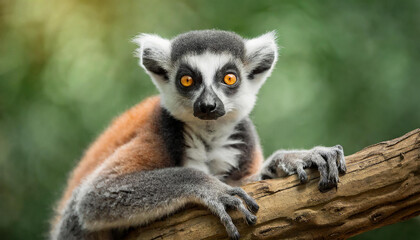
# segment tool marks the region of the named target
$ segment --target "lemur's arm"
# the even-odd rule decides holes
[[[255,201],[240,188],[234,188],[221,182],[217,179],[195,169],[178,167],[147,171],[142,171],[120,176],[100,176],[87,185],[77,189],[64,215],[59,231],[58,239],[87,239],[90,230],[98,231],[115,227],[125,227],[144,224],[168,215],[181,208],[187,203],[195,202],[206,205],[214,214],[218,216],[225,227],[230,238],[239,239],[239,234],[226,210],[227,206],[242,212],[248,224],[252,225],[256,223],[256,218],[245,206],[239,198],[255,213],[259,208]]]
[[[133,171],[129,173],[122,173],[117,165],[108,163],[114,159],[119,161],[128,157],[127,153],[138,153],[135,149],[127,149],[131,145],[125,145],[120,148],[109,158],[106,163],[83,182],[74,192],[62,215],[62,219],[56,229],[54,239],[86,239],[97,238],[96,234],[105,234],[105,230],[116,227],[120,228],[147,223],[172,213],[188,203],[200,203],[208,207],[214,214],[218,216],[225,227],[230,238],[239,239],[239,234],[225,208],[229,207],[239,210],[244,216],[248,224],[255,224],[257,218],[249,210],[256,212],[259,208],[256,202],[240,188],[235,188],[223,183],[216,178],[194,169],[181,167],[174,167],[151,170]],[[245,204],[242,203],[241,198]]]
[[[295,174],[297,173],[301,182],[306,182],[308,179],[307,175],[304,169],[310,167],[317,167],[320,173],[319,190],[322,192],[332,188],[336,186],[339,180],[339,173],[345,174],[346,170],[343,148],[339,145],[331,147],[326,147],[318,146],[308,150],[281,150],[274,152],[264,163],[260,175],[261,179],[267,179],[280,177]]]

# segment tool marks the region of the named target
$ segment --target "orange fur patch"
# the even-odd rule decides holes
[[[254,182],[259,180],[260,170],[262,166],[264,159],[261,147],[259,143],[260,142],[257,142],[253,152],[252,159],[250,164],[246,171],[246,175],[241,178],[239,182],[241,183],[238,185],[244,185],[249,183]]]
[[[164,142],[157,133],[159,127],[157,124],[160,112],[160,98],[156,96],[147,99],[130,109],[114,120],[110,126],[106,129],[88,149],[81,160],[73,171],[68,181],[66,189],[63,196],[58,205],[57,212],[61,212],[70,198],[74,189],[90,174],[107,159],[107,169],[120,173],[127,173],[140,170],[147,170],[159,168],[170,165],[169,157],[162,149]]]
[[[258,174],[261,168],[264,158],[261,147],[259,143],[257,143],[255,148],[254,149],[252,162],[249,168],[250,175]]]

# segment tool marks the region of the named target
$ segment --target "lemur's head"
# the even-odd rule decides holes
[[[252,39],[244,39],[235,33],[216,30],[191,31],[180,35],[171,40],[165,39],[156,35],[142,34],[133,39],[140,47],[136,52],[140,60],[140,64],[150,76],[161,93],[162,105],[176,118],[185,122],[223,119],[229,121],[237,121],[248,115],[251,111],[255,103],[257,93],[264,82],[270,74],[277,59],[277,47],[275,41],[275,33],[271,32]]]

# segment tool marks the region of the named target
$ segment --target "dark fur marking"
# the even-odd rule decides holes
[[[165,145],[165,149],[170,155],[171,159],[175,166],[180,166],[182,162],[182,159],[184,155],[185,144],[184,137],[183,133],[184,123],[172,117],[168,111],[164,108],[161,108],[161,112],[159,122],[159,133],[163,140]]]
[[[275,57],[274,53],[270,53],[263,56],[262,55],[262,59],[255,69],[254,68],[248,76],[249,79],[253,79],[255,76],[256,75],[264,72],[270,69],[274,61]],[[256,56],[251,57],[251,62],[253,58],[257,58],[261,57],[257,54]]]
[[[193,31],[182,34],[175,37],[172,41],[171,61],[175,62],[176,61],[186,54],[191,53],[200,54],[205,51],[209,51],[215,53],[227,52],[240,59],[243,60],[244,58],[245,47],[243,39],[238,35],[232,32],[216,30],[200,30],[198,31]]]
[[[168,80],[168,73],[163,67],[159,65],[158,61],[154,60],[152,56],[153,56],[152,51],[151,49],[144,49],[142,57],[142,60],[143,64],[146,68],[149,71],[153,73],[161,76],[166,80]]]
[[[201,72],[197,69],[192,67],[186,63],[182,63],[179,67],[176,74],[175,79],[175,84],[177,89],[180,94],[186,97],[190,97],[192,96],[194,91],[198,91],[201,87],[202,80],[202,76]],[[180,81],[182,77],[187,75],[192,77],[193,79],[193,83],[191,86],[187,87],[183,86]]]
[[[273,179],[272,178],[272,177],[268,175],[264,174],[261,176],[261,180]]]
[[[215,82],[217,87],[222,88],[225,94],[228,95],[232,95],[236,93],[239,89],[241,81],[240,71],[238,70],[237,66],[233,63],[230,62],[226,64],[216,72],[214,79]],[[237,78],[237,82],[236,83],[232,85],[228,85],[224,83],[224,78],[226,74],[230,74],[230,73],[234,74]]]
[[[277,173],[278,165],[277,161],[273,161],[269,164],[268,169],[271,174],[272,174],[276,175]]]
[[[235,129],[237,132],[229,137],[232,139],[239,140],[244,143],[231,145],[230,146],[238,149],[241,153],[238,160],[238,167],[230,170],[227,177],[233,180],[238,180],[250,173],[248,169],[252,163],[254,155],[255,146],[257,141],[255,138],[256,135],[254,127],[249,119],[244,119],[237,125]]]

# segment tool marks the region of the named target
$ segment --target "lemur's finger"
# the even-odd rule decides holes
[[[321,152],[321,156],[326,160],[328,167],[328,179],[329,183],[331,186],[332,187],[336,186],[339,180],[338,176],[337,157],[337,152],[331,148],[332,149],[322,153]]]
[[[217,216],[218,216],[222,224],[224,225],[228,235],[230,239],[235,240],[239,240],[240,236],[240,235],[236,227],[233,223],[231,218],[227,212],[226,213],[225,207],[221,202],[212,200],[207,203],[207,205],[212,212]]]
[[[225,195],[220,198],[221,202],[228,206],[237,210],[241,211],[248,225],[253,225],[256,223],[257,217],[250,212],[243,204],[242,201],[235,197],[230,195]]]
[[[328,166],[326,160],[319,154],[316,153],[311,156],[311,160],[317,167],[320,173],[320,179],[318,187],[321,192],[324,192],[330,189],[331,189],[330,182],[329,184],[328,177]]]
[[[341,145],[337,145],[335,146],[337,149],[337,159],[338,169],[341,174],[345,174],[347,169],[346,170],[346,165],[345,160],[344,153],[343,149]]]
[[[296,171],[298,175],[299,179],[301,183],[304,183],[308,181],[308,177],[306,172],[305,171],[303,166],[303,162],[300,160],[296,162]]]
[[[259,209],[259,206],[254,199],[247,194],[243,189],[239,187],[235,187],[230,190],[230,194],[235,195],[236,195],[242,199],[243,199],[245,203],[248,207],[253,213],[257,213]]]

